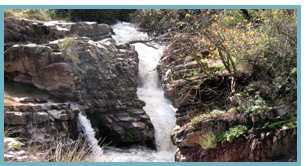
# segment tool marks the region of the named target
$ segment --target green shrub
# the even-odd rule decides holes
[[[242,125],[237,125],[235,126],[230,128],[226,131],[222,133],[219,134],[217,138],[218,142],[222,142],[226,141],[231,142],[235,139],[245,134],[246,132],[247,134],[248,128],[246,126]]]
[[[246,21],[242,14],[241,14],[240,10],[225,10],[224,12],[223,23],[227,26],[235,26],[239,23]]]
[[[249,94],[245,92],[240,92],[242,93],[236,93],[234,96],[235,101],[237,102],[237,111],[241,112],[250,113],[259,113],[271,110],[271,107],[269,107],[265,100],[258,94],[253,95],[255,96]]]

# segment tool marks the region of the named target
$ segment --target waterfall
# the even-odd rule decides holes
[[[157,149],[159,151],[174,151],[175,148],[172,143],[170,137],[171,132],[175,126],[175,113],[171,106],[170,102],[164,97],[164,93],[160,86],[159,81],[158,73],[156,69],[164,47],[159,46],[157,49],[139,43],[135,44],[135,48],[138,53],[139,59],[139,74],[140,80],[142,84],[139,86],[137,91],[138,97],[146,103],[144,110],[149,116],[153,124],[155,130],[155,134]]]
[[[157,152],[138,148],[131,149],[127,152],[122,152],[111,153],[115,160],[122,161],[125,159],[128,161],[158,161],[156,162],[165,161],[169,162],[174,160],[175,146],[171,143],[170,135],[172,131],[175,126],[175,112],[174,108],[168,100],[164,97],[164,93],[159,82],[158,73],[156,69],[162,54],[164,47],[156,43],[149,43],[154,45],[154,47],[151,47],[142,43],[133,44],[138,54],[139,62],[139,78],[141,83],[137,89],[137,93],[138,97],[146,103],[144,110],[149,116],[153,124],[155,131],[155,137],[157,149]],[[148,39],[148,34],[138,31],[136,26],[130,23],[122,22],[113,26],[114,33],[113,38],[119,43],[123,43],[135,40],[143,40]]]
[[[175,148],[170,139],[170,135],[175,125],[175,111],[170,102],[164,97],[164,93],[160,85],[158,75],[156,68],[158,64],[163,51],[163,46],[154,43],[154,47],[150,47],[147,45],[141,43],[132,44],[134,45],[139,57],[139,78],[141,83],[137,89],[137,96],[146,103],[144,110],[149,116],[153,124],[155,131],[155,136],[157,151],[150,150],[144,147],[136,147],[128,149],[111,148],[111,147],[104,148],[102,155],[96,155],[94,161],[123,162],[170,162],[174,161]],[[117,43],[121,44],[135,40],[143,40],[148,39],[148,34],[138,31],[134,24],[122,22],[113,26],[114,33],[116,34],[112,36]],[[87,138],[92,147],[99,147],[98,142],[95,137],[95,133],[91,126],[90,121],[83,115],[79,113],[79,119],[82,125]],[[98,153],[101,154],[102,152],[101,148],[98,148]]]
[[[95,132],[88,118],[81,113],[78,114],[78,119],[80,123],[81,130],[82,130],[87,140],[92,151],[92,157],[95,158],[95,156],[98,156],[102,154],[103,152],[101,147],[99,146],[98,141],[95,137]]]

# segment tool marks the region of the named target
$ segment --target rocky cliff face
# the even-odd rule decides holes
[[[231,75],[225,71],[211,76],[203,74],[193,74],[193,71],[202,71],[194,58],[190,56],[177,56],[178,51],[170,44],[164,53],[160,63],[159,69],[162,85],[165,90],[165,94],[169,97],[177,108],[176,117],[176,127],[172,135],[172,141],[178,147],[175,156],[176,161],[273,161],[287,161],[296,160],[296,127],[290,127],[291,125],[280,127],[278,125],[287,123],[295,111],[295,106],[283,104],[273,106],[263,111],[259,111],[255,113],[239,112],[236,107],[228,108],[235,100],[230,100],[226,97],[230,91],[230,87]],[[239,74],[236,79],[236,83],[242,87],[250,84],[251,73],[244,72]],[[263,83],[258,93],[266,93]],[[208,65],[218,65],[219,62],[212,62]]]
[[[138,55],[132,46],[127,45],[123,46],[117,45],[110,35],[113,33],[110,25],[85,22],[74,23],[58,22],[44,22],[6,18],[5,23],[5,79],[33,86],[38,89],[43,90],[62,104],[55,106],[45,106],[42,109],[40,105],[28,106],[24,109],[23,105],[6,107],[5,112],[5,127],[10,128],[16,125],[22,126],[27,121],[34,121],[39,120],[47,132],[49,136],[54,136],[52,128],[60,131],[63,129],[55,124],[44,127],[45,121],[52,121],[52,114],[66,123],[76,123],[75,114],[79,111],[85,111],[97,133],[97,139],[104,139],[114,145],[123,146],[129,146],[134,144],[154,147],[154,131],[153,126],[148,116],[142,108],[144,104],[137,96]],[[71,105],[65,103],[72,101],[80,105],[77,111],[72,110]],[[65,133],[75,133],[75,124],[73,128]],[[22,134],[32,137],[30,132],[26,131]],[[17,122],[12,119],[16,118],[22,119]]]

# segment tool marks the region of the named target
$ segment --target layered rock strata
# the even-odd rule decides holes
[[[54,98],[61,103],[73,102],[79,105],[79,111],[86,112],[96,132],[97,139],[118,146],[144,145],[154,148],[154,129],[149,117],[143,110],[144,102],[138,99],[136,92],[137,88],[138,70],[138,57],[137,53],[133,47],[128,45],[117,45],[115,41],[111,38],[112,30],[109,25],[89,22],[68,23],[66,22],[45,22],[26,20],[21,20],[10,18],[5,18],[5,79],[23,84],[32,86],[43,91]],[[50,119],[48,112],[53,109],[47,107],[39,109],[39,104],[21,111],[18,107],[12,110],[7,108],[6,113],[5,126],[9,128],[15,125],[11,117],[22,117],[20,123],[24,123],[28,116],[42,116],[41,120]],[[69,112],[70,108],[64,104],[64,108],[60,107],[60,111]],[[74,133],[74,131],[67,131],[67,133]],[[77,119],[71,119],[75,123]],[[30,136],[31,133],[24,132]],[[62,116],[60,112],[58,116]],[[31,121],[35,122],[35,118]]]

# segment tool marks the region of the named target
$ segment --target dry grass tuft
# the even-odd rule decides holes
[[[76,140],[72,142],[68,142],[61,140],[60,140],[55,143],[53,147],[48,154],[48,161],[55,162],[78,162],[86,160],[86,158],[90,155],[92,151],[92,147],[90,147],[84,139],[80,137]]]
[[[36,20],[47,21],[52,20],[52,18],[54,14],[50,10],[46,9],[8,9],[3,13],[5,13],[5,17],[11,17],[23,19],[31,19]]]

